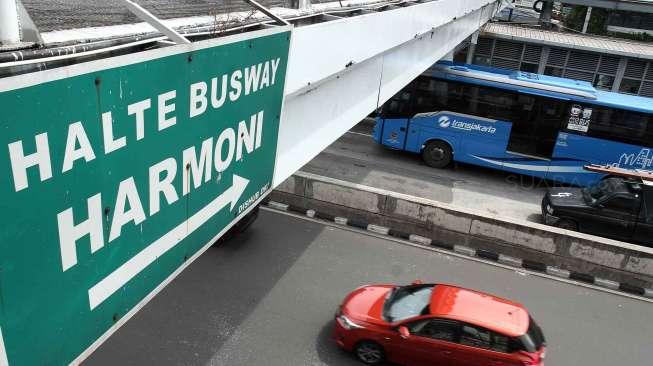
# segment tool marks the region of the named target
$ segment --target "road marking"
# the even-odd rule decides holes
[[[138,274],[157,259],[175,246],[230,203],[232,210],[250,181],[233,174],[233,185],[192,216],[150,244],[143,250],[123,264],[88,290],[90,309],[94,309]]]
[[[374,135],[363,133],[352,131],[347,131],[346,133],[358,135],[370,137],[371,137]]]
[[[284,212],[262,206],[261,209],[272,212],[293,217],[304,220],[348,231],[391,241],[404,245],[413,247],[467,260],[483,263],[491,266],[503,268],[507,270],[524,273],[533,276],[540,277],[581,287],[590,288],[598,291],[643,301],[653,303],[653,299],[610,289],[592,284],[554,276],[544,273],[529,270],[524,268],[520,268],[476,257],[472,257],[443,249],[432,247],[428,247],[405,240],[386,235],[377,234],[366,230],[363,230],[348,226],[344,226],[336,223],[308,217],[304,215],[288,212]]]
[[[9,365],[7,356],[1,328],[0,329],[0,366],[7,366]]]

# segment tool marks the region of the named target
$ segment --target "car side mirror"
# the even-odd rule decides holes
[[[407,327],[405,326],[400,326],[398,329],[400,335],[403,339],[407,339],[410,337],[410,333]]]

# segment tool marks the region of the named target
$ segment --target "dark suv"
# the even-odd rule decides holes
[[[542,200],[542,213],[545,223],[566,229],[579,231],[623,241],[639,243],[648,246],[653,246],[653,182],[615,177],[609,177],[592,186],[585,188],[550,188]]]

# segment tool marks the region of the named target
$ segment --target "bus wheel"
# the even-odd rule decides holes
[[[422,157],[426,164],[432,167],[437,168],[443,168],[450,164],[452,159],[452,151],[450,145],[443,141],[432,141],[427,143],[422,152]]]

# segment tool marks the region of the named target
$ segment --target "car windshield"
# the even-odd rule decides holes
[[[609,178],[603,180],[598,183],[582,189],[584,199],[587,203],[592,204],[604,197],[618,191],[623,190],[628,190],[625,188],[625,184],[620,178]]]
[[[434,286],[432,285],[410,285],[412,286],[398,287],[390,292],[384,305],[383,314],[386,321],[391,322],[403,320],[415,316],[428,314],[431,296]]]
[[[538,324],[529,316],[529,327],[527,333],[520,337],[523,344],[528,352],[534,352],[538,351],[541,347],[547,345],[542,331]]]

